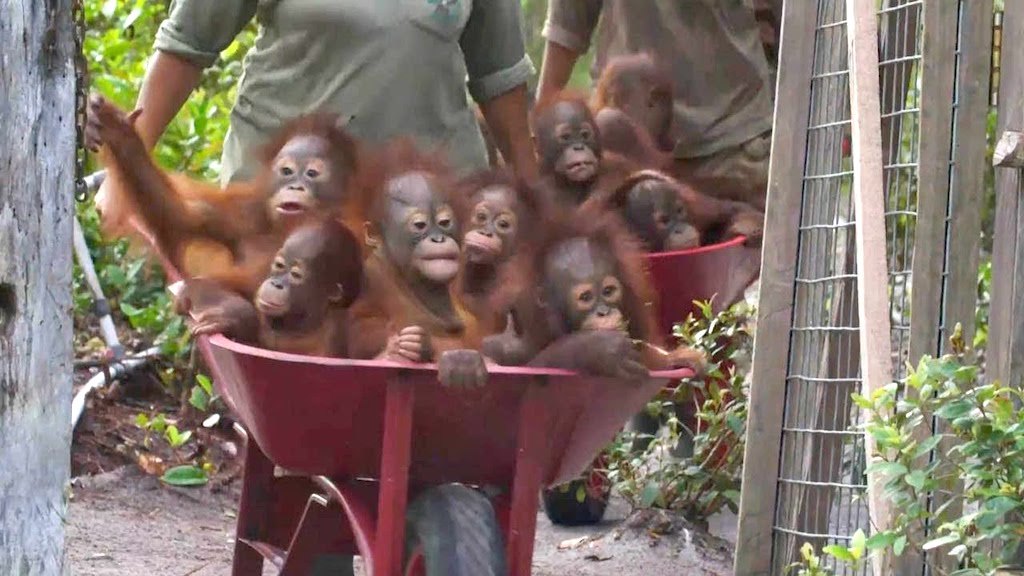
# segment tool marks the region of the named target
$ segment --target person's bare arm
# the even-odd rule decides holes
[[[556,42],[548,41],[545,47],[537,94],[538,101],[548,98],[560,91],[567,85],[580,54]]]
[[[203,71],[202,66],[179,56],[157,50],[146,72],[137,102],[136,108],[143,110],[135,125],[147,149],[151,152],[169,124],[179,111],[200,82]]]
[[[480,108],[502,157],[512,166],[516,174],[528,180],[537,178],[537,165],[530,134],[528,122],[527,92],[526,85],[523,84],[507,92],[480,104]]]

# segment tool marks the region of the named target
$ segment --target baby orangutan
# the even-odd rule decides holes
[[[500,271],[513,257],[522,238],[531,231],[538,210],[536,194],[531,186],[517,180],[506,171],[488,171],[467,178],[460,183],[461,196],[468,200],[468,213],[459,217],[463,220],[463,259],[459,282],[459,295],[463,304],[480,321],[482,334],[496,333],[506,327],[508,311],[492,310],[490,299],[497,283]]]
[[[108,196],[100,207],[106,232],[133,236],[142,231],[179,272],[189,278],[206,276],[250,299],[259,285],[272,258],[290,232],[307,220],[325,217],[341,217],[360,224],[364,216],[353,211],[352,200],[361,184],[361,157],[357,143],[339,126],[341,119],[333,115],[317,114],[296,118],[285,124],[266,146],[261,158],[262,169],[253,181],[232,183],[224,187],[164,171],[156,165],[134,126],[139,110],[127,114],[100,96],[90,98],[86,145],[99,152],[107,171]]]
[[[344,357],[347,351],[347,310],[360,293],[363,267],[359,242],[349,229],[333,219],[306,223],[294,231],[274,257],[269,274],[260,286],[252,303],[209,280],[200,279],[187,281],[175,300],[178,313],[191,313],[194,318],[193,331],[196,335],[218,333],[243,341],[257,342],[265,348],[282,352],[331,357]]]
[[[701,367],[704,358],[697,350],[682,348],[669,352],[660,347],[661,339],[654,313],[654,295],[641,265],[639,250],[613,215],[593,207],[550,215],[544,225],[546,235],[525,247],[503,276],[502,290],[495,298],[495,306],[508,306],[511,301],[524,332],[521,338],[507,333],[485,338],[484,353],[499,363],[570,369],[597,376],[635,380],[645,378],[649,371],[685,366]]]
[[[458,201],[448,170],[443,164],[418,152],[410,141],[397,141],[380,155],[383,166],[380,185],[364,200],[371,218],[366,227],[366,240],[372,251],[366,262],[366,284],[363,298],[354,306],[350,355],[354,358],[375,358],[399,361],[438,362],[439,379],[443,385],[474,387],[486,384],[487,372],[479,351],[480,335],[475,318],[463,308],[456,297],[454,284],[460,268],[460,226],[456,214],[464,212],[452,204]]]
[[[647,251],[654,252],[681,250],[702,245],[708,245],[745,235],[747,246],[760,246],[763,230],[763,214],[747,204],[708,196],[662,172],[651,170],[642,170],[634,173],[616,190],[609,195],[601,195],[590,199],[588,203],[603,206],[621,214],[630,230],[643,244]]]

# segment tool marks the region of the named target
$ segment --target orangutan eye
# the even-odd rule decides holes
[[[290,276],[294,283],[300,283],[304,281],[304,274],[300,267],[293,267],[290,271]]]
[[[314,179],[314,180],[319,177],[320,173],[320,172],[314,169],[307,169],[306,174],[306,176],[310,179]]]
[[[475,214],[474,218],[475,220],[478,224],[482,224],[486,222],[487,218],[487,214],[482,211],[480,211]]]
[[[602,295],[606,302],[613,303],[617,302],[621,296],[621,285],[618,279],[614,277],[606,277],[602,284]]]
[[[409,226],[411,231],[415,233],[420,233],[426,230],[429,224],[426,216],[420,213],[417,213],[409,219]]]
[[[278,258],[273,261],[272,266],[272,272],[280,272],[286,269],[286,264],[283,259]]]
[[[441,229],[446,231],[451,229],[453,225],[453,214],[449,208],[445,207],[438,210],[436,217],[437,223]]]

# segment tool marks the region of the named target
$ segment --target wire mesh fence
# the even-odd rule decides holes
[[[862,388],[857,300],[858,276],[854,239],[857,220],[852,201],[853,166],[849,157],[848,136],[851,130],[849,57],[846,0],[817,0],[814,29],[813,56],[800,211],[781,435],[772,544],[772,574],[782,574],[805,542],[819,548],[832,544],[848,545],[850,536],[858,530],[872,531],[866,495],[867,486],[864,437],[857,429],[862,416],[849,397]],[[940,283],[943,297],[937,322],[939,336],[927,352],[939,353],[951,327],[944,324],[951,261],[947,252],[958,207],[955,162],[957,113],[962,70],[957,66],[952,100],[943,103],[953,114],[952,140],[946,144],[948,172],[942,182],[922,192],[920,179],[922,134],[923,16],[926,0],[883,0],[878,7],[879,87],[891,349],[894,380],[904,378],[910,353],[914,258],[920,193],[944,195],[942,231],[945,242],[927,249],[940,251],[941,277],[919,278],[919,283]],[[872,574],[868,564],[853,569],[826,556],[823,562],[837,574],[862,575]],[[966,1],[960,0],[955,59],[959,62],[962,50],[960,21]]]
[[[793,310],[782,432],[780,472],[774,528],[774,573],[780,573],[794,559],[800,546],[807,541],[818,547],[846,541],[848,525],[860,526],[867,521],[866,509],[856,497],[866,489],[853,467],[854,454],[863,452],[861,436],[848,428],[855,414],[849,396],[860,384],[857,342],[856,287],[857,273],[853,247],[854,217],[851,190],[854,171],[845,149],[851,127],[849,62],[845,0],[818,0],[806,148],[794,289]]]

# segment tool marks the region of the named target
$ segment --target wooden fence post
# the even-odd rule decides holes
[[[892,375],[888,283],[884,205],[884,190],[881,132],[879,78],[877,6],[875,0],[847,0],[848,38],[849,43],[854,180],[853,197],[857,222],[855,234],[858,281],[859,343],[863,394],[868,395],[890,383]],[[869,473],[867,494],[872,525],[879,531],[890,527],[892,511],[882,493],[881,481]],[[879,555],[873,558],[874,574],[894,574],[891,555]],[[868,462],[875,450],[872,437],[866,434],[865,443]]]
[[[996,170],[996,207],[992,273],[992,291],[987,372],[993,378],[1014,386],[1022,386],[1024,376],[1024,204],[1021,200],[1021,171],[1016,169]],[[1018,47],[1024,42],[1024,2],[1006,2],[1005,7],[1000,68],[999,111],[996,133],[1001,137],[1008,131],[1024,131],[1024,55]]]
[[[74,196],[75,99],[74,42],[71,0],[16,2],[0,1],[0,188],[0,574],[30,576],[66,573],[63,526],[70,461],[70,418],[72,359],[71,239]]]
[[[787,95],[776,101],[770,172],[757,327],[761,334],[776,334],[780,337],[756,338],[753,358],[751,391],[737,545],[734,573],[748,576],[769,574],[771,570],[773,532],[785,392],[789,338],[780,336],[790,331],[792,313],[807,131],[810,98],[815,38],[815,11],[795,2],[785,2],[778,76],[778,93]]]

